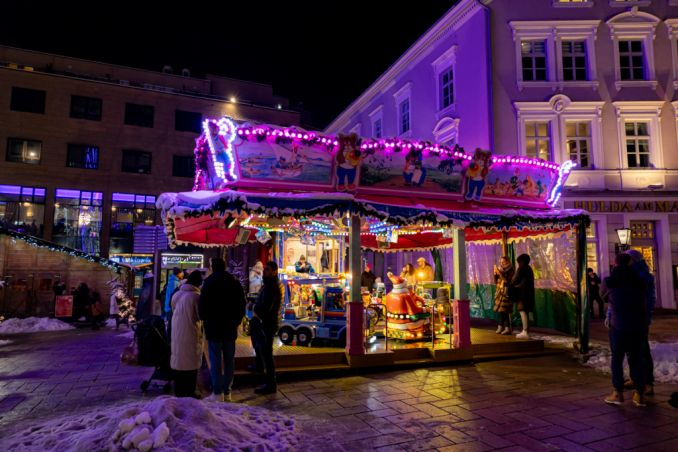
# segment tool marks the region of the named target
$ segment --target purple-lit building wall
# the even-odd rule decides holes
[[[618,246],[617,228],[632,228],[632,246],[643,253],[657,279],[658,306],[675,309],[678,272],[678,104],[675,93],[678,83],[678,0],[617,1],[613,0],[460,0],[405,52],[396,62],[327,127],[326,132],[356,132],[365,137],[374,137],[374,119],[381,117],[382,136],[402,135],[463,146],[467,151],[478,147],[491,150],[496,154],[513,154],[544,158],[560,163],[573,158],[580,167],[571,173],[561,200],[562,207],[588,209],[592,219],[588,245],[589,266],[605,276]],[[452,67],[454,100],[450,108],[441,103],[445,83],[439,74]],[[400,133],[399,103],[410,93],[410,132]]]

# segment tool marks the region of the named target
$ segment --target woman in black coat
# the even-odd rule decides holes
[[[534,272],[530,266],[530,258],[528,254],[523,254],[517,257],[518,267],[511,282],[511,294],[514,301],[520,314],[523,328],[522,332],[517,334],[516,338],[525,339],[529,338],[528,331],[529,327],[528,320],[529,313],[533,312],[535,303]]]

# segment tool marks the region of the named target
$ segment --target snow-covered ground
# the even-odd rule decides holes
[[[215,402],[210,403],[189,398],[178,398],[163,396],[148,402],[132,402],[105,409],[98,407],[85,411],[80,414],[54,418],[35,423],[23,430],[0,439],[0,449],[28,451],[63,450],[91,451],[98,450],[142,450],[185,451],[214,450],[231,451],[250,450],[255,451],[304,450],[303,436],[297,431],[294,419],[262,408],[236,404]]]
[[[24,319],[14,318],[6,319],[0,323],[0,334],[10,334],[29,333],[51,331],[58,331],[74,329],[73,326],[56,319],[40,317],[29,317]]]
[[[654,374],[656,382],[665,383],[678,383],[678,343],[673,342],[667,343],[662,343],[651,341],[650,346],[654,363]],[[588,358],[583,364],[587,366],[607,374],[611,373],[610,368],[611,355],[608,343],[596,341],[591,341]],[[575,338],[565,336],[530,334],[531,338],[544,340],[547,343],[563,345],[571,349]]]
[[[8,345],[12,343],[12,341],[8,340],[0,340],[0,347],[5,346],[3,345]]]

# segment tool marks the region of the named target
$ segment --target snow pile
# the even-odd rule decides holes
[[[29,317],[24,319],[12,318],[5,320],[0,323],[0,334],[10,334],[29,333],[49,331],[58,331],[74,329],[73,326],[59,320],[50,318]]]
[[[6,345],[8,345],[12,343],[12,341],[8,340],[0,340],[0,347]]]
[[[654,365],[654,374],[656,382],[665,383],[678,383],[678,343],[661,343],[650,341],[650,347]],[[588,358],[584,364],[585,365],[610,375],[611,354],[609,344],[603,342],[591,341]],[[552,344],[565,345],[571,348],[575,338],[564,336],[538,335],[531,335],[532,339],[543,340]],[[625,372],[628,377],[628,369],[625,365]]]
[[[178,398],[163,396],[148,402],[131,402],[115,407],[95,407],[78,415],[74,415],[42,421],[0,439],[0,450],[44,451],[49,450],[175,450],[179,451],[216,450],[237,451],[241,450],[272,451],[303,448],[300,435],[296,430],[294,419],[277,414],[262,408],[218,402],[209,403],[189,398]]]

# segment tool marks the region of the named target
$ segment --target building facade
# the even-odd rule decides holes
[[[142,227],[160,224],[154,201],[160,193],[192,190],[194,174],[194,147],[204,118],[228,115],[237,119],[294,126],[299,123],[300,113],[290,110],[287,99],[274,96],[272,86],[211,75],[201,78],[192,77],[186,68],[178,76],[167,66],[161,73],[0,46],[0,142],[6,146],[5,155],[0,161],[0,225],[21,230],[60,244],[103,256],[139,252]]]
[[[658,306],[675,309],[678,277],[678,123],[678,0],[460,0],[366,91],[326,128],[330,132],[359,132],[362,136],[403,135],[460,145],[469,150],[479,147],[501,154],[518,154],[560,162],[572,159],[579,166],[571,174],[561,200],[562,207],[587,209],[592,216],[588,248],[589,266],[606,275],[619,245],[616,229],[631,228],[631,246],[643,253],[657,279]]]

